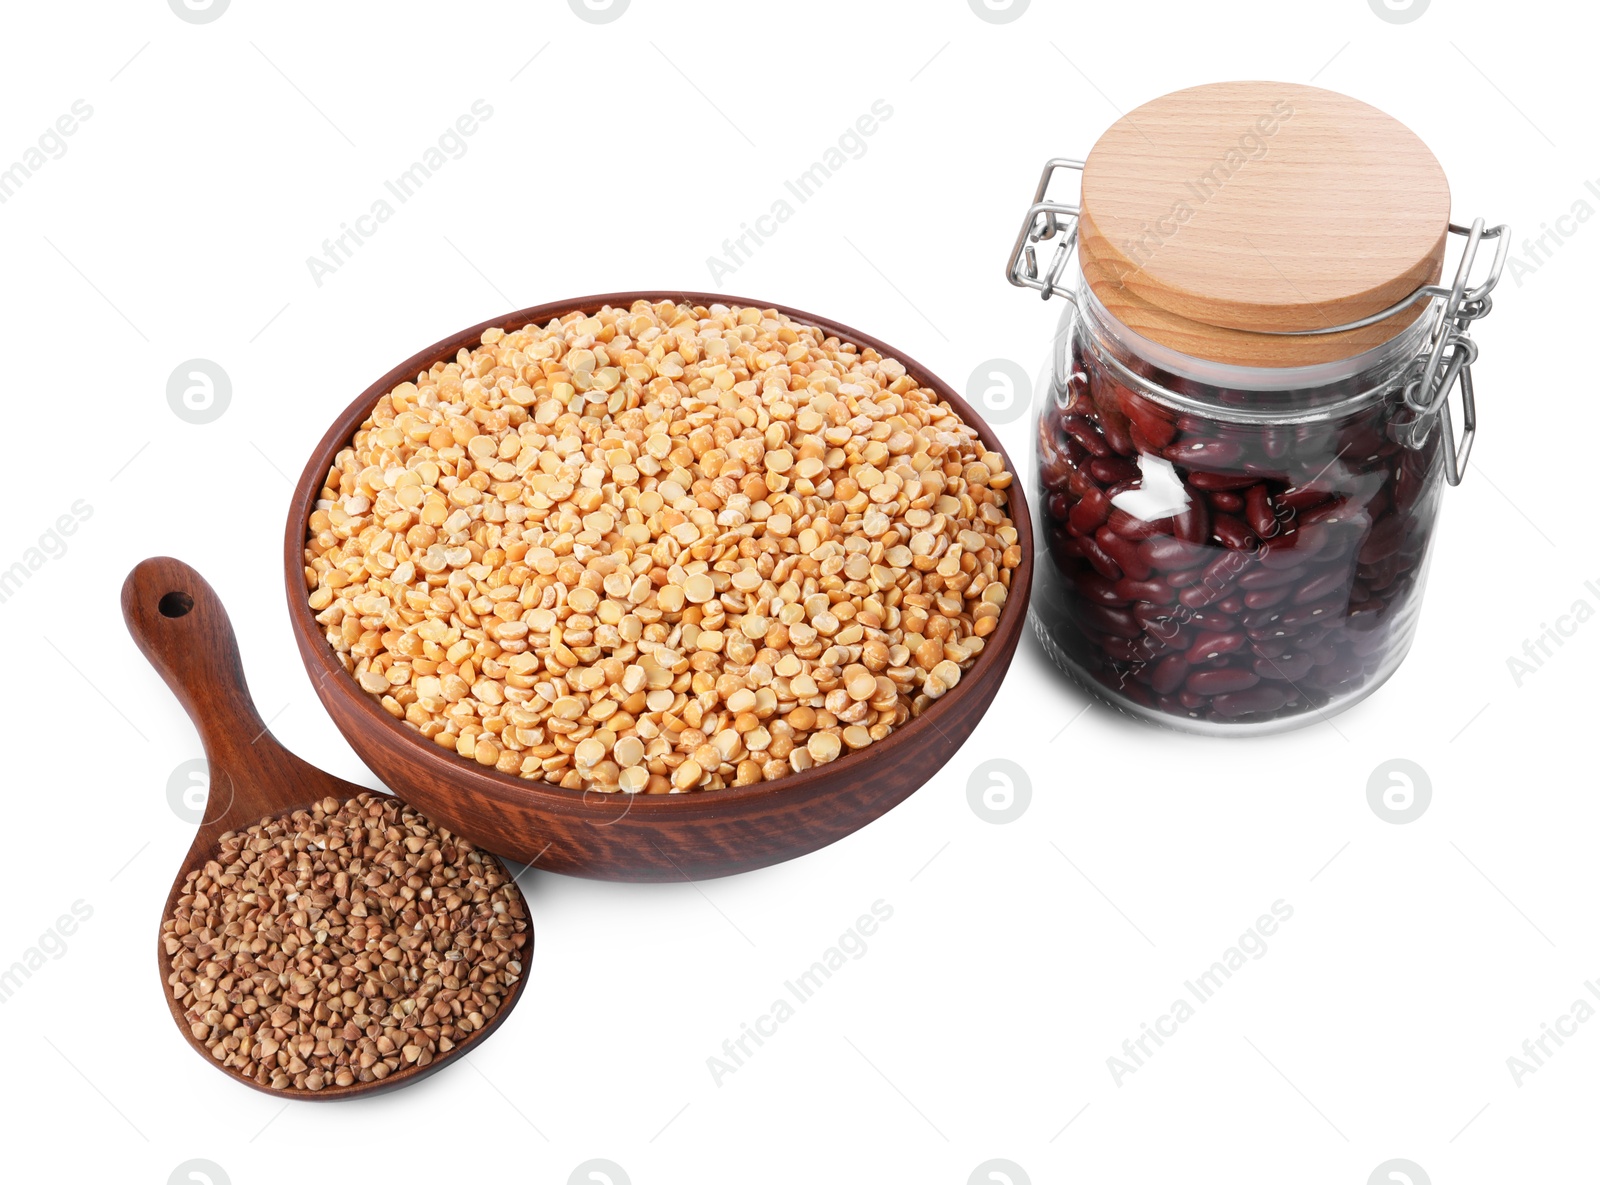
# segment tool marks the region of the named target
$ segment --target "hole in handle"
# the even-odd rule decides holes
[[[158,603],[159,613],[168,618],[179,618],[188,614],[194,608],[194,600],[189,594],[179,591],[172,591],[163,595]]]

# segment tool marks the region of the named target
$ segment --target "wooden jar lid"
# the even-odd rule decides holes
[[[1357,331],[1288,337],[1259,332],[1314,329],[1350,322],[1381,311],[1441,276],[1451,199],[1442,167],[1421,140],[1403,124],[1367,104],[1334,92],[1297,84],[1249,81],[1196,86],[1155,99],[1122,117],[1095,143],[1083,170],[1078,252],[1087,283],[1110,314],[1141,335],[1191,356],[1240,365],[1286,367],[1349,358],[1392,338],[1420,316],[1426,304]]]

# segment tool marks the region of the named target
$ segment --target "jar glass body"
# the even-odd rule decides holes
[[[1401,395],[1426,337],[1427,314],[1383,346],[1351,360],[1285,369],[1230,366],[1187,357],[1135,334],[1105,312],[1081,280],[1054,337],[1050,380],[1034,425],[1038,555],[1031,614],[1035,630],[1055,662],[1093,693],[1132,714],[1194,732],[1231,736],[1280,731],[1330,716],[1371,692],[1399,665],[1413,638],[1444,479],[1439,429],[1419,422]]]

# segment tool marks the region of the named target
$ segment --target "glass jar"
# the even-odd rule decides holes
[[[1038,554],[1031,613],[1034,630],[1056,663],[1097,696],[1136,716],[1201,733],[1232,736],[1279,731],[1326,717],[1369,695],[1399,666],[1413,639],[1444,484],[1459,481],[1476,424],[1470,368],[1477,351],[1464,331],[1488,306],[1510,236],[1504,227],[1448,227],[1467,242],[1452,286],[1424,285],[1378,313],[1319,329],[1263,335],[1306,338],[1378,329],[1393,336],[1352,354],[1291,365],[1250,365],[1191,355],[1133,329],[1101,300],[1102,287],[1084,278],[1094,261],[1066,268],[1078,240],[1080,207],[1045,200],[1053,172],[1084,166],[1057,160],[1048,165],[1007,271],[1013,282],[1068,299],[1053,340],[1050,384],[1036,411],[1034,483]],[[1468,283],[1478,245],[1485,237],[1498,240],[1487,280]],[[1057,253],[1047,271],[1038,267],[1034,244],[1054,239]],[[1461,393],[1463,432],[1456,437],[1449,406],[1452,390]]]

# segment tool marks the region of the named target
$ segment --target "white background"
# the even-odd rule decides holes
[[[1463,486],[1448,492],[1419,638],[1398,676],[1354,711],[1279,738],[1222,743],[1134,725],[1085,702],[1026,640],[988,719],[942,773],[892,814],[831,848],[781,867],[701,885],[628,886],[528,874],[538,944],[526,999],[472,1059],[394,1096],[340,1105],[277,1102],[216,1075],[173,1032],[150,955],[164,893],[193,832],[166,804],[168,775],[201,750],[190,724],[123,631],[116,594],[135,561],[166,552],[197,565],[230,606],[257,703],[287,746],[340,776],[373,784],[319,707],[290,641],[278,554],[290,481],[335,412],[402,357],[468,324],[519,307],[593,291],[711,286],[707,260],[880,98],[894,115],[722,288],[827,314],[892,342],[961,388],[980,361],[1010,357],[1034,374],[1059,307],[1003,283],[1003,260],[1044,159],[1083,153],[1119,112],[1178,87],[1237,77],[1312,81],[1387,109],[1427,140],[1452,178],[1456,218],[1511,222],[1518,243],[1584,199],[1599,210],[1587,13],[1440,0],[1416,23],[1386,24],[1363,1],[1069,5],[1036,0],[1014,24],[986,24],[962,0],[634,3],[614,24],[585,24],[560,0],[459,4],[234,2],[213,24],[186,24],[162,2],[7,5],[1,20],[0,169],[82,98],[94,115],[0,207],[8,497],[0,569],[81,498],[93,509],[68,546],[4,604],[8,833],[0,967],[18,959],[78,899],[94,914],[4,1006],[6,1177],[164,1182],[182,1161],[212,1160],[233,1183],[404,1177],[562,1182],[588,1158],[613,1160],[633,1182],[966,1181],[981,1161],[1005,1157],[1033,1180],[1363,1182],[1380,1162],[1404,1156],[1439,1183],[1574,1180],[1593,1174],[1600,1022],[1585,1025],[1519,1086],[1505,1062],[1600,977],[1595,918],[1594,674],[1600,622],[1588,622],[1518,688],[1506,660],[1580,598],[1600,609],[1594,482],[1593,280],[1600,225],[1586,223],[1537,270],[1503,284],[1478,336],[1481,437]],[[867,948],[720,1087],[706,1061],[880,897],[895,911]],[[1294,916],[1179,1034],[1118,1087],[1105,1062],[1280,897]],[[480,97],[495,113],[454,159],[320,287],[305,263]],[[1031,775],[1032,803],[1016,822],[995,826],[967,805],[968,775],[991,756],[1010,756]],[[232,404],[213,424],[184,423],[166,403],[168,374],[193,357],[215,360],[232,379]],[[1428,812],[1400,827],[1368,808],[1368,775],[1395,756],[1420,762],[1434,788]],[[1027,416],[999,430],[1016,459],[1028,438]]]

